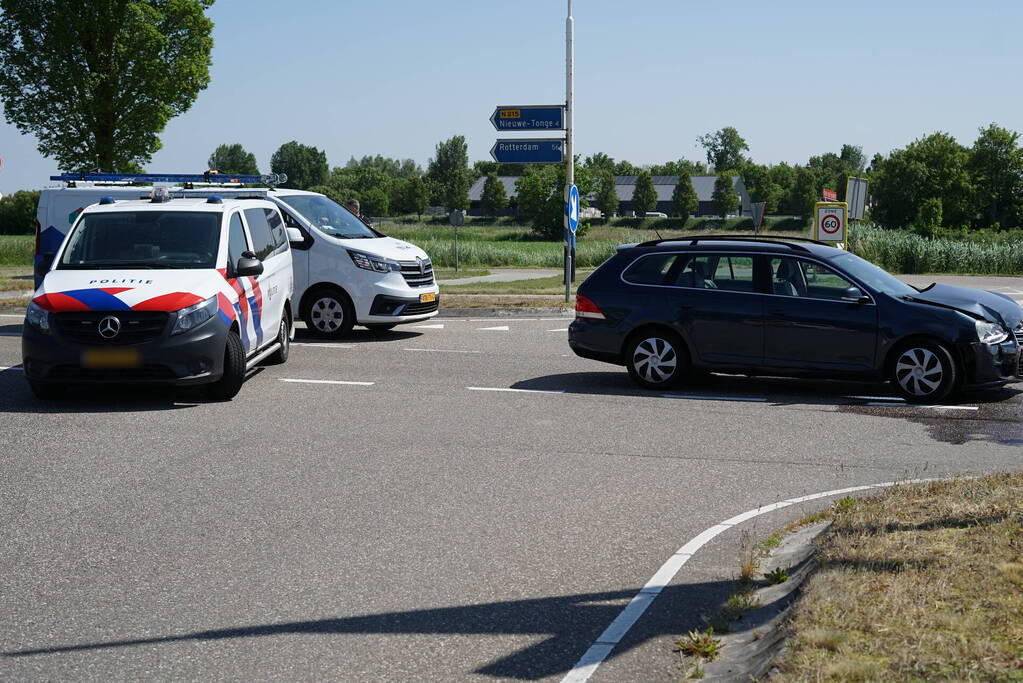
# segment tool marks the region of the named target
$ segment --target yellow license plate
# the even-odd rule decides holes
[[[424,293],[420,295],[420,303],[425,303],[432,302],[436,301],[437,297],[436,293]]]
[[[82,352],[81,363],[83,367],[92,369],[115,368],[132,368],[141,366],[142,362],[141,354],[136,349],[89,349]]]

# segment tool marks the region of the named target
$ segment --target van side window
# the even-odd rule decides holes
[[[287,244],[287,238],[283,221],[280,214],[276,209],[264,208],[263,210],[270,228],[271,233],[276,250],[279,250]]]
[[[253,250],[259,260],[264,260],[273,254],[276,248],[267,217],[262,208],[251,208],[244,211],[253,245]]]
[[[249,250],[240,214],[235,212],[231,217],[229,228],[228,257],[228,273],[233,274],[242,253]]]
[[[643,256],[634,263],[623,273],[622,277],[625,281],[635,284],[657,285],[666,284],[665,280],[679,254],[664,253]]]

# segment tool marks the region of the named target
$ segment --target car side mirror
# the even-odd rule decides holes
[[[235,277],[257,276],[263,273],[264,267],[261,261],[256,256],[252,251],[247,251],[242,253],[238,261],[235,271]]]
[[[293,227],[288,227],[286,230],[287,238],[290,243],[302,243],[306,240],[300,229]]]
[[[848,302],[860,304],[869,303],[870,299],[858,287],[852,286],[846,289],[843,293],[842,300]]]
[[[43,277],[50,269],[52,265],[54,257],[54,253],[45,253],[41,255],[41,259],[34,265],[34,274],[38,277]]]

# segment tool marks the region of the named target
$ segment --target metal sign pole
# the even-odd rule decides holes
[[[565,114],[566,136],[565,142],[566,176],[566,183],[564,194],[566,210],[570,200],[569,195],[571,187],[574,183],[573,121],[574,109],[573,32],[572,0],[567,0],[566,39],[566,110]],[[572,273],[572,253],[570,235],[568,210],[564,216],[565,236],[565,303],[569,302],[571,295]]]

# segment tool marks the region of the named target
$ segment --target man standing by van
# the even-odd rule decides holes
[[[362,218],[361,211],[360,202],[356,199],[353,198],[348,200],[344,204],[345,208],[347,209],[357,217]]]

